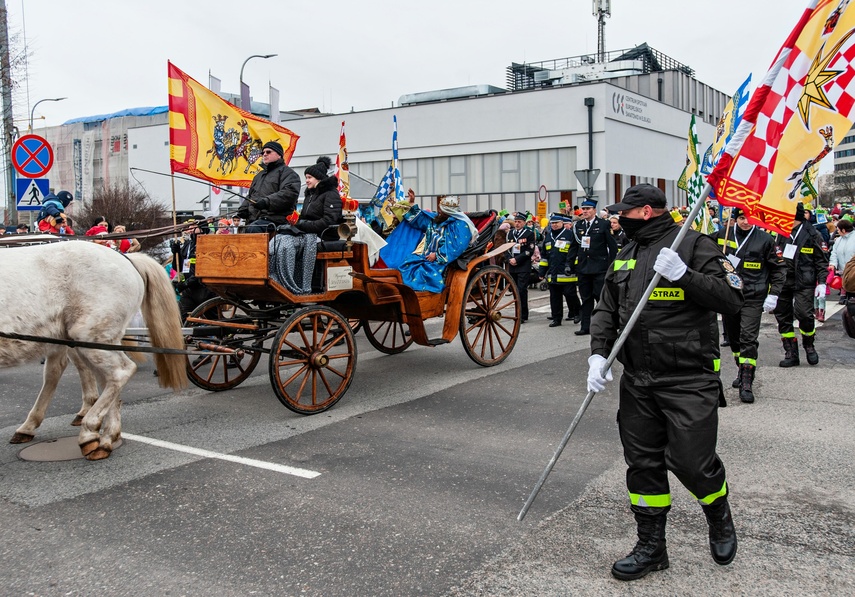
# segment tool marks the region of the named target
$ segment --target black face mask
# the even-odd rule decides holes
[[[620,215],[618,219],[619,224],[629,239],[632,239],[637,232],[651,220],[638,219],[630,218]]]

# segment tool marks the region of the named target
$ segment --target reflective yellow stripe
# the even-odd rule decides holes
[[[718,372],[720,371],[721,363],[720,359],[714,359],[713,362],[714,371]]]
[[[613,271],[630,270],[634,270],[636,263],[636,259],[626,260],[617,260],[617,258],[614,262]]]
[[[812,254],[814,251],[815,250],[811,247],[802,247],[800,250],[801,253],[810,254]]]
[[[189,263],[191,264],[195,264],[196,263],[196,259],[197,258],[193,257],[189,259]]]
[[[576,276],[569,277],[567,276],[558,276],[556,279],[558,284],[559,283],[566,283],[577,282],[578,280]]]
[[[816,329],[815,327],[813,331],[807,332],[800,329],[801,335],[804,336],[812,336],[816,333]],[[793,332],[793,337],[795,337],[795,335]]]
[[[539,266],[542,267],[547,267],[548,265],[548,261],[544,260],[542,260],[539,262]]]
[[[742,357],[738,360],[740,364],[748,364],[756,367],[756,360],[754,359],[746,358]]]
[[[735,358],[739,358],[740,354],[740,352],[733,352],[732,355]]]
[[[791,332],[787,333],[782,333],[781,336],[783,338],[795,338],[795,332]]]
[[[670,494],[650,495],[635,494],[629,491],[629,497],[632,505],[646,507],[665,507],[671,505],[671,498]]]
[[[727,246],[733,248],[737,248],[737,243],[734,241],[727,241]],[[722,246],[725,246],[725,240],[721,238],[717,240],[718,244]]]
[[[559,248],[559,252],[566,253],[568,253],[570,248],[569,244],[568,244],[561,248]]]
[[[649,300],[684,300],[684,290],[680,288],[658,288],[658,287],[653,290]]]
[[[722,486],[720,490],[703,498],[699,498],[693,494],[692,494],[701,504],[708,505],[712,504],[717,498],[727,495],[727,482],[725,481]]]
[[[746,261],[742,264],[744,269],[761,269],[763,265],[759,262],[748,262]]]
[[[545,250],[547,251],[551,250],[553,244],[549,243],[545,245]]]

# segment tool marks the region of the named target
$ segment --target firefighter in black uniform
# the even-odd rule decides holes
[[[625,366],[620,385],[618,424],[627,467],[627,484],[639,540],[629,556],[614,563],[611,574],[620,580],[633,580],[669,566],[665,538],[666,516],[671,504],[668,471],[672,471],[700,503],[708,521],[710,551],[716,564],[728,565],[736,555],[737,540],[728,502],[728,486],[723,465],[715,451],[718,425],[717,408],[724,398],[719,372],[720,358],[716,312],[734,315],[742,307],[742,281],[710,237],[690,230],[676,252],[669,248],[680,230],[667,210],[665,193],[650,184],[630,186],[621,202],[609,208],[621,212],[620,222],[629,239],[606,276],[602,297],[592,317],[592,355],[589,359],[588,390],[601,391],[612,373],[600,374],[619,332],[626,325],[655,273],[663,276],[616,358]]]
[[[737,223],[733,226],[727,226],[713,236],[743,282],[744,306],[737,315],[723,317],[725,330],[730,341],[730,347],[739,372],[731,387],[738,388],[740,399],[744,402],[753,404],[754,398],[752,385],[756,371],[759,344],[758,340],[762,311],[772,312],[775,308],[786,277],[783,258],[778,256],[774,238],[759,227],[751,224],[741,209],[733,208],[729,219]]]
[[[785,261],[786,279],[775,310],[775,314],[786,357],[779,363],[779,367],[792,367],[800,364],[797,342],[792,321],[798,320],[807,360],[810,365],[818,364],[819,358],[815,348],[815,321],[813,307],[814,296],[825,296],[828,258],[822,248],[823,241],[815,228],[805,221],[805,211],[802,203],[798,203],[795,217],[795,223],[789,236],[778,234],[776,238],[776,249]]]
[[[187,223],[195,222],[195,225],[188,229],[184,235],[178,239],[171,241],[170,245],[174,258],[178,260],[177,269],[182,274],[172,282],[180,297],[179,304],[182,318],[186,318],[188,314],[205,301],[216,296],[196,278],[195,273],[197,236],[201,234],[207,234],[209,230],[207,222],[202,216],[195,216],[193,220],[188,220]]]
[[[515,282],[519,291],[521,307],[521,323],[525,323],[529,317],[528,294],[528,286],[532,268],[532,257],[536,244],[534,232],[525,226],[526,222],[526,213],[518,212],[514,215],[513,228],[508,234],[508,241],[516,244],[506,253],[508,270]]]
[[[575,295],[575,284],[577,280],[570,270],[568,260],[572,231],[564,228],[564,223],[573,221],[561,214],[553,214],[550,218],[550,225],[544,233],[543,243],[540,249],[541,259],[538,272],[539,276],[546,279],[550,294],[551,322],[548,327],[556,327],[562,325],[563,307],[565,300],[570,304]],[[576,313],[569,313],[569,319],[575,317]]]
[[[582,217],[574,223],[569,259],[571,270],[578,278],[578,285],[581,302],[581,325],[574,335],[589,335],[591,316],[595,302],[600,296],[607,269],[617,254],[617,243],[611,232],[610,222],[596,216],[597,199],[587,197],[581,205]]]

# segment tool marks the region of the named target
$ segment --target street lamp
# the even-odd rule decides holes
[[[49,101],[53,102],[62,101],[68,98],[66,97],[59,98],[48,98],[42,99],[38,101],[33,105],[30,116],[29,123],[29,127],[28,132],[33,132],[33,125],[34,113],[36,108],[40,103]]]
[[[268,59],[279,55],[277,54],[269,54],[265,55],[251,55],[242,64],[240,72],[240,82],[241,108],[250,112],[249,97],[249,89],[246,85],[246,93],[244,93],[245,84],[243,82],[243,74],[245,65],[253,58],[257,58]]]

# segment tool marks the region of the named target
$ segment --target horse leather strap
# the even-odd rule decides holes
[[[63,345],[73,348],[87,348],[112,351],[133,352],[139,352],[163,354],[189,355],[206,356],[220,354],[219,351],[215,352],[196,351],[177,349],[136,346],[112,345],[81,341],[68,340],[4,332],[0,332],[0,338],[5,338],[14,340],[53,344]]]

